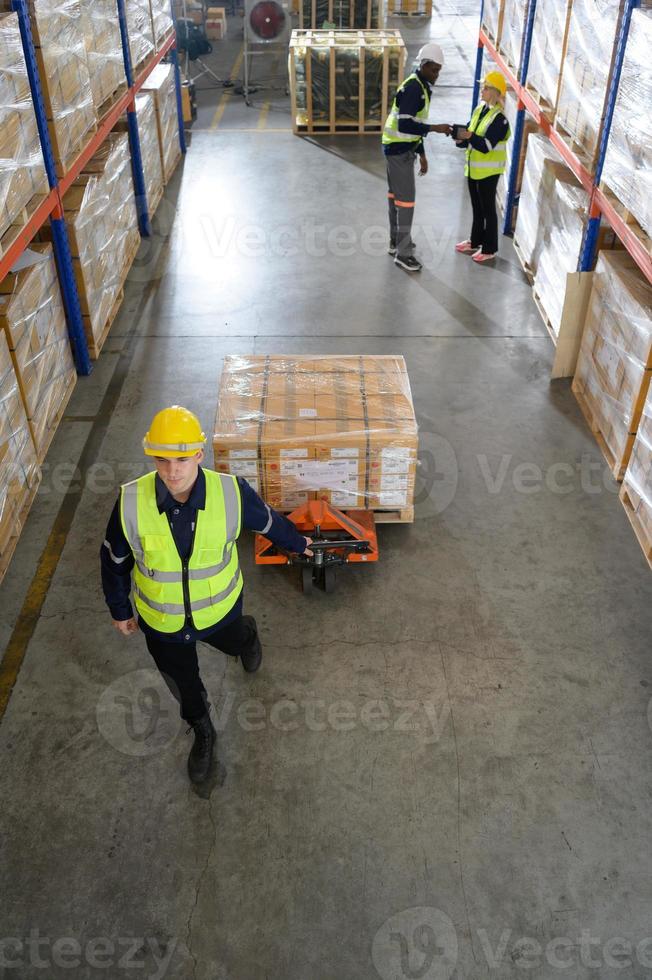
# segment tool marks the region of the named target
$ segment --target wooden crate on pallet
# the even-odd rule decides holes
[[[382,131],[395,90],[403,79],[406,57],[406,49],[399,30],[352,31],[326,30],[294,30],[290,42],[290,78],[293,130],[296,135],[345,134],[378,134]]]
[[[178,115],[174,74],[174,66],[160,64],[153,70],[142,88],[142,92],[151,92],[154,98],[164,185],[169,182],[181,158]]]
[[[650,567],[652,567],[652,388],[650,388],[640,421],[629,463],[623,481],[620,493],[620,499]]]
[[[299,6],[299,29],[322,29],[325,23],[338,29],[376,29],[385,27],[385,13],[384,0],[302,0]]]

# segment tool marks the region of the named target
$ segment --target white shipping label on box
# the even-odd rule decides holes
[[[229,467],[231,475],[238,476],[248,479],[251,477],[256,477],[258,468],[256,460],[245,460],[241,461],[231,461]]]
[[[248,482],[253,489],[258,493],[259,493],[259,480],[256,478],[252,478],[248,480]]]
[[[229,453],[229,459],[237,460],[238,459],[257,459],[257,451],[254,449],[245,449],[243,450],[231,450]]]
[[[345,448],[331,449],[331,458],[359,458],[359,449],[356,447],[351,447],[349,448]]]
[[[304,449],[280,449],[280,456],[282,459],[289,458],[304,458],[308,456],[308,448]]]
[[[394,506],[403,507],[407,506],[407,492],[402,493],[395,491],[388,492],[379,492],[379,506]]]
[[[381,451],[382,468],[384,473],[403,473],[408,469],[410,464],[415,458],[413,451],[407,447],[387,447]]]
[[[331,497],[331,502],[333,506],[341,508],[346,507],[357,507],[360,502],[357,495],[349,493],[332,492]]]
[[[317,414],[317,409],[309,408],[303,408],[299,410],[299,417],[316,417],[318,413]]]
[[[344,484],[357,480],[357,461],[345,459],[343,460],[330,460],[282,461],[281,466],[281,475],[293,478],[297,486],[310,490],[329,489],[337,490]]]
[[[383,475],[381,479],[380,488],[381,491],[406,491],[408,488],[408,475]]]

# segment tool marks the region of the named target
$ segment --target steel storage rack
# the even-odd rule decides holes
[[[126,112],[131,153],[132,171],[140,232],[143,237],[150,236],[151,230],[134,99],[156,65],[169,54],[174,67],[181,152],[186,152],[183,124],[180,77],[174,30],[136,75],[132,68],[124,0],[115,0],[120,29],[127,89],[101,117],[96,130],[61,178],[57,177],[52,144],[50,137],[31,27],[28,0],[12,0],[12,9],[17,14],[40,140],[50,190],[45,198],[30,216],[0,259],[0,281],[6,276],[42,226],[49,220],[70,339],[76,367],[79,375],[89,375],[92,369],[75,278],[63,207],[63,197],[114,127],[119,118]]]

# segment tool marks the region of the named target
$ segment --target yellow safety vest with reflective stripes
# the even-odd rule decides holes
[[[412,143],[417,145],[423,137],[399,132],[399,118],[410,118],[426,125],[429,112],[430,99],[427,89],[415,73],[405,79],[398,88],[385,124],[382,136],[382,144],[401,143]],[[418,112],[416,117],[400,115],[396,100],[396,96],[403,91],[408,82],[417,80],[424,94],[424,107]]]
[[[511,134],[509,124],[505,138],[492,149],[485,153],[480,152],[469,145],[466,151],[465,175],[476,181],[494,175],[500,175],[505,171],[506,163],[506,145]],[[484,103],[479,103],[473,113],[469,126],[469,131],[480,137],[484,135],[494,119],[503,112],[502,107],[498,105],[492,106],[480,120],[481,111],[486,107]]]
[[[240,491],[235,477],[203,469],[206,483],[205,509],[197,512],[191,555],[186,561],[182,561],[173,538],[166,513],[158,513],[154,471],[121,487],[120,508],[122,527],[135,559],[133,593],[136,607],[145,622],[154,629],[163,633],[174,633],[184,628],[188,604],[194,627],[201,630],[215,625],[225,617],[235,604],[243,588],[236,544],[241,528],[242,508]]]

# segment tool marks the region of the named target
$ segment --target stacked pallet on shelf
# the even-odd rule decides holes
[[[500,210],[504,213],[507,197],[509,180],[511,171],[514,142],[513,136],[516,128],[517,112],[517,98],[512,89],[508,87],[504,104],[504,113],[509,122],[512,136],[506,146],[506,167],[498,182],[496,199]],[[538,132],[538,126],[530,116],[526,114],[523,125],[523,137],[521,142],[515,189],[515,194],[520,195],[528,143],[531,135]],[[518,205],[515,204],[512,211],[512,229],[516,219]]]
[[[519,206],[514,236],[514,246],[525,272],[532,283],[537,269],[538,256],[541,246],[544,229],[539,222],[545,198],[550,194],[554,179],[557,174],[562,175],[568,171],[560,156],[547,138],[539,134],[530,134],[522,176]]]
[[[227,28],[226,11],[224,7],[208,7],[206,15],[206,35],[209,40],[222,40],[226,38],[227,32]]]
[[[628,463],[652,376],[652,285],[643,278],[635,263],[626,252],[600,252],[593,277],[590,301],[572,388],[590,428],[596,437],[613,475],[618,481],[623,478]]]
[[[221,380],[213,442],[216,469],[246,478],[270,505],[289,512],[310,499],[324,499],[338,508],[374,509],[379,519],[412,521],[418,445],[418,432],[407,371],[402,357],[386,356],[315,357],[258,356],[260,357],[226,357]]]
[[[79,0],[29,0],[28,6],[49,130],[58,177],[63,176],[96,128],[97,120],[90,79],[82,21],[82,8]],[[0,6],[6,9],[11,6],[11,0],[0,0]]]
[[[115,0],[93,0],[81,5],[81,25],[85,43],[92,95],[98,119],[126,88],[126,82],[119,24],[116,17]]]
[[[432,16],[432,0],[389,0],[387,13],[392,16],[424,17],[429,18]]]
[[[496,47],[500,43],[501,37],[504,13],[505,0],[484,0],[482,11],[482,28]]]
[[[168,184],[179,162],[181,155],[174,69],[172,65],[165,65],[161,64],[156,66],[143,86],[142,91],[152,93],[155,106],[160,154],[162,166],[164,183]]]
[[[381,133],[395,89],[403,79],[407,51],[399,31],[391,30],[358,31],[313,30],[294,30],[290,42],[290,80],[293,129],[295,134],[357,133]]]
[[[150,12],[152,27],[152,32],[155,49],[158,51],[174,29],[173,21],[170,12],[170,5],[168,0],[150,0]]]
[[[145,183],[148,213],[151,217],[156,211],[164,192],[164,186],[155,101],[153,92],[142,92],[136,98],[135,102],[144,179]],[[120,132],[128,132],[126,120],[121,120],[114,129]]]
[[[339,29],[370,29],[383,28],[385,24],[385,13],[384,0],[302,0],[299,9],[299,28],[304,29],[322,29],[324,24],[333,25]]]
[[[26,218],[42,200],[48,191],[48,185],[22,46],[17,14],[0,15],[0,257],[15,239]]]
[[[569,27],[573,0],[538,0],[535,14],[527,79],[527,87],[549,120],[554,121],[561,86],[562,68],[567,45]]]
[[[41,474],[14,367],[4,331],[0,330],[0,583],[4,577],[41,478]]]
[[[572,8],[555,125],[564,135],[573,151],[590,170],[593,165],[613,55],[621,5],[620,0],[574,0]]]
[[[0,327],[4,333],[11,353],[17,378],[39,463],[43,461],[76,382],[77,376],[72,356],[53,252],[50,244],[34,245],[26,256],[32,263],[15,273],[11,273],[0,284]]]
[[[652,131],[649,121],[652,98],[652,13],[634,9],[632,17],[602,176],[603,184],[619,212],[634,228],[638,237],[652,255]]]
[[[135,72],[155,51],[152,17],[152,13],[150,9],[150,0],[124,0],[132,70]]]
[[[90,355],[97,358],[122,300],[124,282],[140,243],[133,186],[128,138],[126,134],[111,134],[67,192],[63,201],[73,261]]]
[[[499,50],[514,73],[518,72],[524,30],[526,11],[528,4],[527,0],[505,0],[499,46]]]
[[[652,567],[652,385],[642,412],[629,463],[623,481],[620,493],[620,498],[649,565]]]

